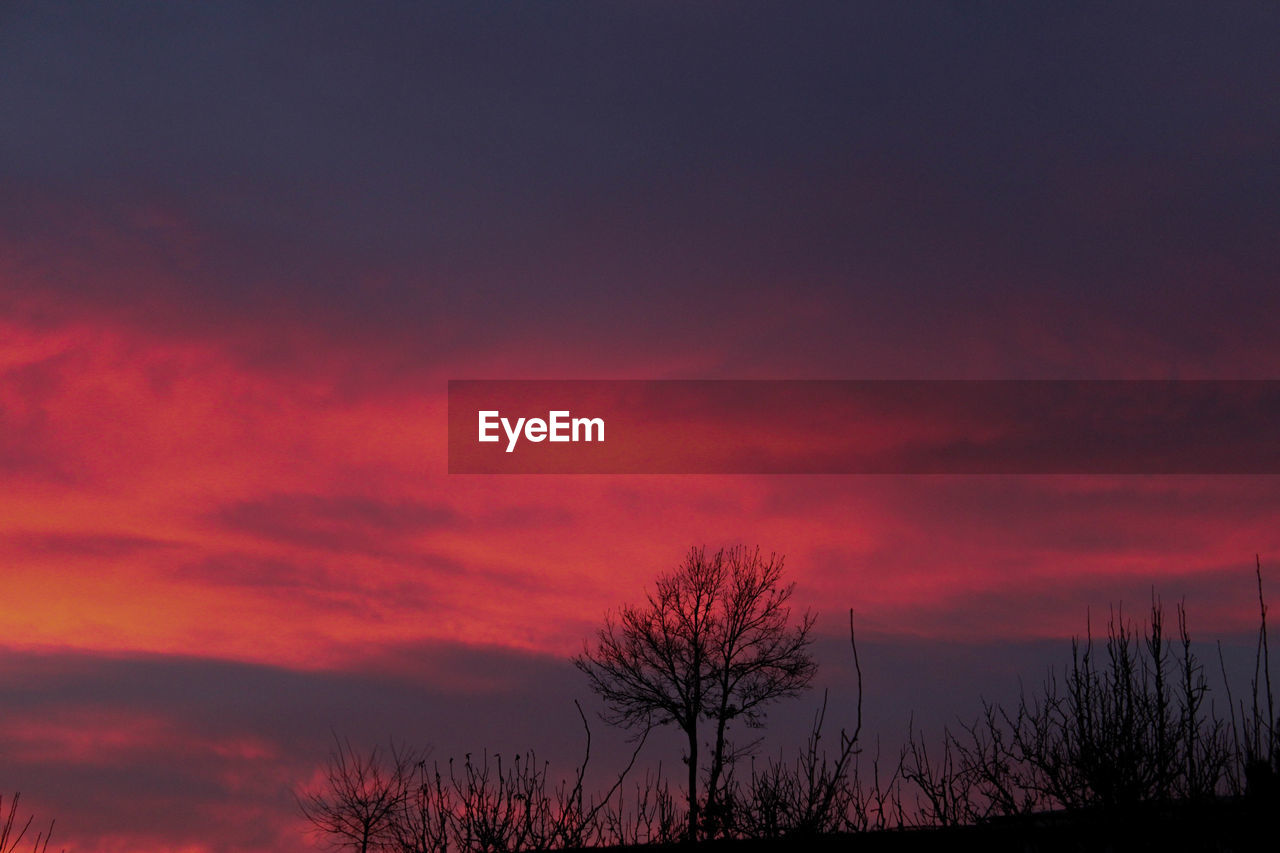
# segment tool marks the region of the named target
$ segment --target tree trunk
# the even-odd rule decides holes
[[[714,747],[707,791],[707,807],[709,816],[713,822],[718,822],[721,816],[715,809],[719,806],[718,795],[719,781],[724,769],[724,752],[726,721],[727,715],[726,709],[722,707],[718,716],[715,745]]]
[[[697,779],[698,751],[696,718],[686,727],[689,745],[688,766],[688,816],[689,820],[688,833],[688,841],[693,842],[697,841],[698,813]]]

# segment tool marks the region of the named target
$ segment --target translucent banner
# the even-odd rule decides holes
[[[1274,474],[1280,472],[1280,381],[799,381],[699,380],[692,381],[456,380],[449,383],[449,472],[459,474]]]

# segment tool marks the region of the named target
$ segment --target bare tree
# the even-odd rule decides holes
[[[298,804],[303,814],[321,834],[326,835],[334,846],[366,853],[393,848],[393,829],[410,791],[415,769],[419,764],[419,756],[412,751],[392,746],[385,755],[376,746],[367,754],[357,752],[350,743],[335,736],[335,747],[330,755],[323,789],[298,796]]]
[[[390,848],[398,853],[445,853],[449,850],[451,835],[455,824],[453,817],[456,809],[451,790],[437,764],[428,767],[425,757],[419,757],[407,771],[405,794],[395,815],[391,818],[388,833],[391,839]]]
[[[19,849],[19,845],[27,834],[34,820],[34,815],[30,816],[22,823],[18,824],[19,793],[14,793],[10,800],[7,812],[0,808],[0,853],[14,853]],[[37,832],[32,844],[33,853],[47,853],[53,829],[52,820],[46,832]],[[0,794],[0,806],[3,806],[3,796]]]
[[[613,724],[647,731],[653,725],[675,725],[687,737],[688,799],[688,838],[698,838],[700,824],[712,836],[727,818],[721,813],[729,799],[722,796],[732,762],[749,748],[736,748],[728,738],[730,723],[739,720],[751,728],[762,725],[766,705],[778,699],[794,696],[807,686],[817,668],[809,651],[814,617],[808,613],[792,626],[789,603],[795,585],[782,583],[783,557],[739,547],[707,555],[703,548],[692,548],[679,568],[659,578],[643,606],[622,608],[616,616],[608,615],[594,647],[588,646],[575,662],[607,705],[606,720]],[[699,743],[704,723],[711,727],[710,758],[703,801],[699,794]]]

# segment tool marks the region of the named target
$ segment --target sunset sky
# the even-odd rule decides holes
[[[973,713],[979,696],[1035,680],[1109,604],[1186,598],[1197,638],[1246,645],[1256,609],[1253,562],[1280,579],[1280,484],[1275,476],[464,476],[446,470],[448,379],[1280,379],[1280,8],[1273,4],[683,3],[11,3],[0,7],[0,792],[56,826],[55,845],[81,853],[301,853],[315,848],[290,793],[316,777],[336,732],[362,744],[396,739],[431,745],[435,757],[533,748],[562,764],[575,758],[581,728],[571,701],[592,699],[570,661],[610,608],[636,600],[693,545],[748,544],[784,554],[799,606],[819,612],[819,684],[849,693],[843,626],[850,607],[862,633],[869,717],[893,754],[910,710],[933,724]],[[603,762],[623,753],[622,735],[595,724]],[[777,719],[806,721],[817,698],[811,694]],[[677,763],[674,747],[658,743],[652,759]]]

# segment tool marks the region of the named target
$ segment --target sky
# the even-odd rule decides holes
[[[431,746],[435,757],[527,748],[571,764],[581,743],[573,699],[592,700],[570,661],[612,608],[635,601],[693,545],[749,545],[784,554],[797,608],[818,612],[819,684],[847,697],[846,611],[859,627],[870,717],[888,744],[905,733],[907,712],[940,724],[1042,672],[1110,604],[1186,599],[1195,636],[1247,645],[1255,611],[1254,554],[1273,577],[1280,559],[1280,493],[1274,476],[898,476],[456,475],[446,468],[449,379],[1273,379],[1280,376],[1280,61],[1275,4],[707,3],[4,3],[0,10],[0,794],[16,792],[68,851],[298,852],[315,849],[292,795],[317,777],[336,733],[370,745],[394,738]],[[595,722],[606,758],[625,754],[624,735]],[[811,714],[813,693],[776,713],[780,726]]]

